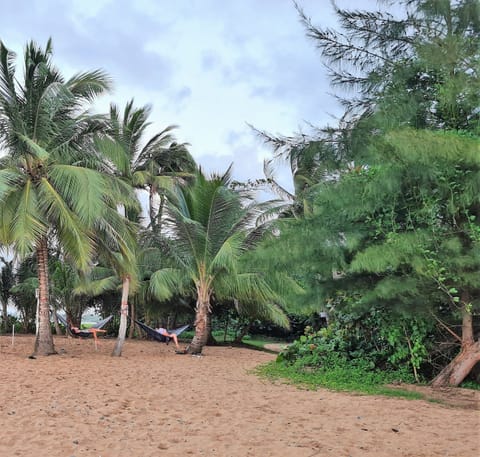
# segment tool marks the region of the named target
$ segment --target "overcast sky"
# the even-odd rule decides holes
[[[322,126],[335,123],[332,115],[339,115],[340,111],[332,95],[325,69],[313,43],[307,38],[291,0],[1,0],[0,38],[7,47],[21,54],[26,41],[33,39],[43,46],[49,36],[53,39],[55,63],[67,77],[76,72],[101,68],[110,74],[114,81],[114,91],[99,102],[98,109],[106,111],[111,101],[122,106],[133,97],[136,105],[153,104],[151,135],[172,123],[180,126],[176,131],[177,140],[191,144],[190,151],[201,166],[208,171],[224,171],[230,163],[234,162],[234,178],[241,180],[263,177],[262,161],[271,152],[247,125],[276,134],[288,135],[308,128],[305,121]],[[297,0],[316,25],[337,27],[329,0]],[[338,0],[339,6],[376,8],[376,0]]]

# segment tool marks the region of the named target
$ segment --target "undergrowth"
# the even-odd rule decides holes
[[[271,380],[281,380],[310,389],[325,388],[337,391],[347,391],[373,395],[382,395],[394,397],[399,397],[411,399],[420,399],[424,398],[423,394],[416,392],[409,391],[399,388],[388,387],[386,384],[397,382],[399,373],[393,372],[367,371],[359,367],[338,366],[334,368],[326,369],[322,369],[305,367],[301,369],[297,366],[287,364],[283,362],[278,362],[274,361],[256,368],[256,373],[261,376]]]

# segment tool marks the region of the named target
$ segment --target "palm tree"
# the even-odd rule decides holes
[[[126,104],[122,117],[118,105],[111,104],[108,135],[97,136],[96,143],[99,150],[111,161],[112,173],[126,181],[135,188],[149,190],[149,214],[151,228],[155,228],[159,216],[154,207],[154,195],[164,188],[172,189],[172,179],[190,175],[196,168],[195,162],[188,151],[186,145],[177,143],[171,132],[177,127],[172,125],[168,126],[160,132],[155,134],[150,139],[145,140],[146,131],[150,125],[148,121],[151,111],[151,107],[147,105],[140,108],[134,108],[132,99]],[[124,214],[132,221],[138,222],[139,212],[134,212],[130,214]]]
[[[200,169],[193,183],[179,187],[175,204],[169,203],[168,208],[169,215],[168,230],[172,236],[171,245],[172,266],[153,272],[150,282],[153,293],[161,300],[172,297],[175,293],[194,293],[196,301],[195,335],[188,349],[189,353],[201,353],[203,347],[207,343],[213,296],[218,300],[237,300],[246,306],[254,306],[258,314],[288,328],[288,320],[283,312],[276,304],[280,299],[257,272],[242,272],[239,267],[239,259],[244,252],[254,247],[257,238],[254,223],[259,211],[258,205],[245,200],[241,194],[230,189],[230,169],[222,176],[213,176],[208,180]]]
[[[27,44],[24,57],[25,63],[24,79],[21,83],[14,77],[16,55],[0,43],[0,144],[6,152],[0,163],[0,230],[2,244],[12,245],[16,254],[21,257],[36,252],[39,286],[39,328],[33,354],[44,355],[55,353],[49,318],[48,263],[48,245],[53,236],[75,266],[83,270],[88,269],[94,246],[93,227],[104,218],[107,196],[113,193],[111,181],[97,169],[87,168],[98,160],[92,149],[91,134],[102,127],[101,119],[90,115],[85,108],[96,96],[106,91],[110,85],[110,79],[101,71],[78,73],[67,81],[51,63],[52,44],[50,39],[43,50],[33,42]]]
[[[145,133],[149,125],[148,118],[152,109],[148,106],[134,108],[132,100],[126,104],[122,118],[118,105],[112,104],[110,108],[109,130],[106,135],[98,135],[95,140],[98,150],[107,157],[111,165],[111,173],[135,188],[144,189],[149,188],[149,211],[151,227],[155,229],[159,216],[155,217],[153,205],[154,195],[162,188],[172,188],[172,176],[180,173],[183,167],[191,167],[194,162],[184,145],[178,145],[170,133],[174,126],[169,126],[159,133],[155,135],[142,146]],[[121,314],[119,336],[112,355],[117,356],[121,355],[127,325],[128,305],[128,297],[131,293],[132,284],[137,284],[137,269],[133,256],[132,263],[114,261],[114,270],[120,275],[122,282]],[[125,217],[134,224],[140,221],[140,205],[135,208],[125,208]],[[131,313],[134,318],[135,313],[134,306],[135,300],[131,300]]]

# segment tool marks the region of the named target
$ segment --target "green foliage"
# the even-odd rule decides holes
[[[480,157],[479,125],[480,83],[479,73],[480,9],[477,1],[467,0],[434,2],[419,0],[399,2],[405,9],[392,16],[379,12],[348,11],[335,7],[343,32],[319,28],[299,9],[300,17],[310,38],[314,40],[331,69],[333,84],[357,89],[358,97],[344,100],[347,111],[340,128],[318,130],[318,136],[310,141],[311,145],[322,144],[338,162],[318,157],[309,166],[310,171],[325,168],[323,176],[317,175],[302,198],[307,200],[309,211],[292,221],[280,221],[277,235],[271,244],[265,243],[263,256],[272,262],[272,271],[288,269],[301,283],[307,293],[292,299],[299,305],[323,308],[332,303],[354,322],[364,310],[384,310],[385,319],[363,315],[366,327],[376,332],[374,338],[355,339],[358,329],[340,318],[333,327],[318,334],[308,334],[292,345],[281,357],[299,368],[309,364],[329,371],[344,363],[365,363],[377,368],[412,367],[416,378],[431,350],[428,337],[432,330],[432,317],[439,313],[453,321],[462,312],[474,313],[479,309],[480,269],[479,233]],[[267,138],[278,153],[295,165],[311,158],[304,138]]]
[[[209,297],[214,294],[216,299],[233,303],[240,314],[254,318],[268,319],[280,325],[288,327],[288,321],[284,313],[278,305],[282,301],[281,296],[272,289],[259,270],[244,268],[253,266],[241,262],[241,257],[256,245],[255,237],[251,236],[259,208],[241,193],[229,189],[230,169],[222,176],[207,177],[200,171],[196,174],[195,179],[179,187],[175,196],[172,195],[167,206],[169,218],[166,224],[171,237],[167,253],[171,267],[165,266],[151,274],[150,289],[159,299],[166,299],[177,291],[193,291],[196,295],[201,290],[208,291]]]
[[[465,388],[476,390],[480,390],[480,383],[475,381],[464,381],[460,386],[460,387]]]
[[[361,314],[335,312],[335,321],[330,323],[328,327],[315,331],[308,327],[303,335],[279,355],[278,361],[290,364],[300,369],[307,367],[328,371],[341,367],[350,367],[367,372],[385,371],[401,373],[399,380],[407,381],[412,379],[411,371],[417,372],[426,360],[428,355],[429,337],[433,327],[427,321],[417,318],[398,315],[394,317],[384,309],[373,309]]]
[[[278,363],[272,362],[258,368],[255,373],[270,379],[282,379],[303,386],[313,389],[320,388],[326,388],[341,391],[350,391],[372,395],[381,395],[406,398],[411,399],[418,399],[423,398],[423,395],[418,393],[395,388],[390,388],[384,385],[396,382],[401,378],[405,378],[404,374],[397,372],[384,372],[368,370],[365,366],[340,363],[330,370],[299,370],[297,367],[283,363]]]

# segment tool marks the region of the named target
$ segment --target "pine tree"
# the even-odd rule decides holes
[[[461,352],[435,381],[435,385],[450,384],[458,385],[479,358],[480,343],[473,340],[472,313],[478,305],[479,284],[475,274],[478,270],[479,196],[478,142],[480,107],[480,7],[477,1],[441,1],[403,0],[403,18],[384,12],[365,12],[336,9],[343,32],[317,28],[298,6],[300,18],[330,67],[333,84],[343,89],[355,89],[357,98],[342,98],[347,111],[338,129],[319,129],[314,140],[327,143],[336,162],[325,162],[324,179],[312,186],[310,199],[314,201],[312,215],[287,227],[283,226],[278,259],[288,253],[290,265],[297,260],[300,273],[314,292],[325,299],[340,290],[348,290],[356,306],[370,306],[377,303],[412,312],[429,312],[440,306],[449,306],[462,315],[463,333],[455,336],[461,343]],[[295,154],[312,139],[303,138],[275,138],[267,137],[279,155]],[[428,132],[423,130],[452,130],[449,134]],[[342,272],[332,279],[332,271]]]

